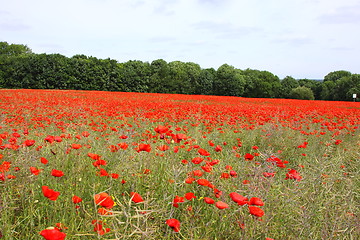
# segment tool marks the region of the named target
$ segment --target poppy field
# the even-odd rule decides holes
[[[339,102],[184,95],[87,91],[43,90],[11,90],[1,89],[0,97],[0,239],[44,239],[51,240],[74,239],[334,239],[360,239],[359,213],[360,102]]]

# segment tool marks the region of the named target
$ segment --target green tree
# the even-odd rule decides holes
[[[121,71],[120,80],[122,84],[124,87],[124,91],[131,92],[148,92],[149,85],[151,74],[151,70],[150,65],[148,62],[144,62],[137,60],[135,61],[131,60],[122,64]]]
[[[214,94],[213,90],[213,86],[216,75],[216,70],[212,68],[207,68],[209,69],[202,69],[199,76],[198,80],[198,84],[195,90],[195,94],[202,95],[210,95]]]
[[[311,100],[315,100],[314,95],[311,89],[307,87],[303,86],[299,86],[299,87],[292,89],[290,93],[290,98],[295,99]]]
[[[31,54],[32,52],[32,51],[28,46],[20,44],[9,44],[6,42],[0,42],[0,56],[16,56],[24,54]]]
[[[27,55],[32,53],[31,49],[25,45],[17,44],[9,44],[6,42],[0,42],[0,87],[6,87],[8,88],[16,84],[9,78],[11,78],[13,71],[13,65],[15,64],[17,57]]]
[[[169,74],[169,68],[168,64],[165,60],[161,59],[159,59],[151,62],[150,69],[151,67],[151,76],[149,82],[149,92],[158,93],[168,93],[169,91],[169,87],[170,87],[167,81],[167,77]]]
[[[250,69],[247,69],[243,71],[244,76],[245,74],[246,83],[244,96],[248,97],[259,98],[273,98],[280,97],[281,85],[279,78],[273,74],[267,71],[262,71]]]
[[[324,78],[324,82],[331,81],[333,81],[334,82],[343,77],[350,77],[351,75],[352,74],[348,71],[342,70],[338,70],[340,71],[334,71],[327,74]]]
[[[218,95],[229,96],[243,96],[245,83],[245,79],[243,75],[241,70],[234,68],[234,67],[227,64],[224,64],[218,68],[216,74],[213,85],[213,90],[214,94]]]
[[[299,87],[299,84],[297,80],[290,76],[286,76],[282,81],[281,79],[281,90],[280,97],[285,98],[290,98],[290,93],[292,89]]]

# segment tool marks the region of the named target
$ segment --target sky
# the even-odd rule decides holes
[[[352,73],[360,73],[360,0],[60,0],[0,0],[0,41],[26,45],[35,53],[59,53],[68,57],[78,54],[82,54],[103,59],[108,58],[123,62],[131,60],[139,60],[150,63],[154,60],[163,59],[168,62],[177,61],[198,63],[202,68],[217,68],[226,63],[240,69],[253,69],[270,71],[281,79],[289,75],[295,78],[322,79],[331,71],[346,70]]]

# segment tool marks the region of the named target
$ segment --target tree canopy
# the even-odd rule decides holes
[[[150,63],[137,60],[132,60],[122,63],[112,59],[100,59],[83,55],[76,55],[70,58],[59,54],[35,54],[25,45],[0,42],[0,88],[62,89],[74,89],[112,91],[139,92],[164,93],[216,95],[248,97],[257,98],[285,98],[308,99],[353,101],[353,94],[360,96],[360,75],[343,70],[331,72],[325,76],[323,81],[304,79],[297,80],[290,76],[281,79],[270,72],[253,69],[241,70],[225,63],[217,69],[210,68],[202,69],[198,63],[189,62],[173,61],[169,63],[162,59],[154,60]]]

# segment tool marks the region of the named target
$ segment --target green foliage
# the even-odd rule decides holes
[[[243,75],[241,70],[237,69],[234,68],[234,67],[227,64],[224,64],[218,68],[213,86],[215,95],[232,96],[243,96],[244,93],[245,79]]]
[[[247,97],[258,98],[273,98],[280,97],[280,93],[281,85],[280,80],[278,77],[267,71],[262,71],[250,69],[246,69],[243,73],[246,77],[245,76],[246,81],[245,94],[243,94]]]
[[[351,76],[351,73],[348,71],[342,70],[338,70],[340,71],[336,71],[328,73],[324,78],[324,82],[328,81],[332,81],[334,82],[339,79],[343,77],[347,77]]]
[[[295,99],[311,100],[315,100],[314,95],[311,89],[307,87],[303,86],[298,86],[300,87],[295,88],[290,91],[289,97]]]
[[[122,63],[112,59],[100,59],[79,54],[69,58],[59,54],[35,54],[25,45],[0,42],[0,88],[52,89],[64,89],[139,92],[165,93],[238,96],[254,98],[304,98],[298,95],[298,89],[294,92],[299,86],[311,89],[312,94],[306,95],[305,100],[313,95],[315,99],[328,100],[351,101],[354,93],[360,95],[359,75],[342,70],[331,72],[325,76],[323,81],[304,79],[297,80],[292,77],[288,76],[281,80],[271,72],[252,69],[241,70],[227,64],[223,64],[216,70],[212,68],[202,69],[198,63],[174,61],[168,63],[162,59],[157,59],[149,63],[136,60],[132,60]]]
[[[286,76],[281,82],[281,90],[280,97],[285,98],[290,98],[290,94],[291,90],[297,87],[299,87],[299,84],[297,80],[290,76]]]

